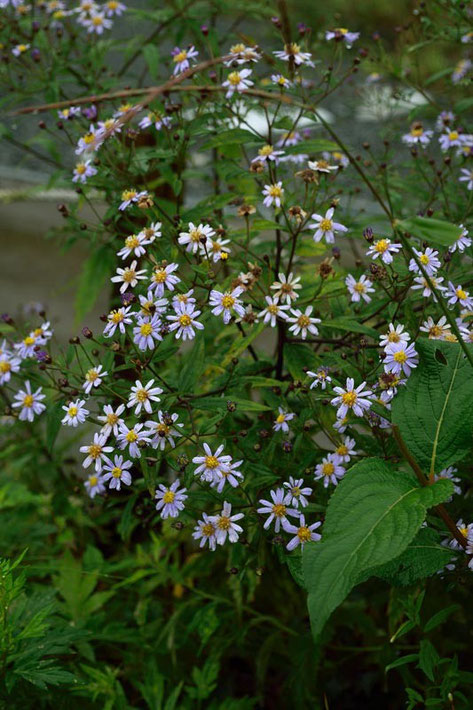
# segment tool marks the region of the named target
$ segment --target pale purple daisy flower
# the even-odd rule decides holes
[[[133,288],[137,285],[139,281],[147,278],[146,274],[146,270],[136,270],[137,265],[137,261],[133,260],[131,265],[124,268],[116,268],[117,275],[111,278],[110,280],[115,283],[121,283],[120,289],[120,293],[124,293],[129,287]]]
[[[341,478],[345,475],[345,467],[342,466],[340,458],[335,454],[329,454],[323,458],[322,462],[316,465],[314,471],[314,480],[318,480],[323,479],[323,484],[325,488],[331,483],[336,486]]]
[[[414,248],[413,250],[421,263],[426,273],[430,276],[435,275],[441,264],[440,260],[438,258],[438,251],[428,247],[423,253]],[[420,269],[415,260],[412,258],[409,263],[409,271],[420,273]]]
[[[151,379],[144,387],[140,380],[136,380],[134,386],[132,386],[127,406],[128,408],[135,407],[134,411],[135,415],[140,415],[142,407],[147,413],[152,414],[152,402],[160,402],[160,397],[159,396],[164,391],[159,387],[151,387],[154,383],[154,379]]]
[[[222,454],[224,448],[223,444],[219,446],[213,454],[211,449],[206,442],[203,445],[205,456],[199,456],[193,457],[192,462],[197,465],[194,474],[199,476],[202,481],[213,481],[218,479],[222,473],[222,469],[231,463],[231,456]]]
[[[290,43],[285,45],[284,50],[272,51],[276,58],[289,62],[292,61],[295,66],[308,65],[306,66],[314,67],[314,63],[312,62],[310,53],[301,51],[300,46],[296,43]]]
[[[394,324],[390,323],[388,328],[388,332],[383,334],[379,336],[380,340],[380,347],[384,347],[392,343],[396,343],[403,342],[407,343],[410,339],[409,333],[405,330],[405,326],[401,324],[394,326]]]
[[[326,31],[325,38],[328,41],[333,40],[337,42],[343,42],[348,49],[350,49],[353,43],[359,38],[360,34],[359,32],[352,32],[345,28],[336,28],[332,30]]]
[[[239,297],[244,289],[239,286],[230,291],[223,293],[216,290],[211,290],[209,304],[212,308],[212,314],[216,316],[223,314],[223,320],[224,324],[228,324],[232,315],[232,311],[235,311],[239,316],[243,317],[245,313],[245,310]]]
[[[104,337],[112,337],[117,329],[123,334],[125,333],[125,325],[131,324],[133,319],[130,313],[130,306],[122,307],[111,311],[107,316],[107,324],[104,329],[103,333]]]
[[[231,504],[225,501],[221,513],[212,517],[216,530],[216,538],[217,544],[222,545],[227,541],[227,536],[231,543],[237,542],[240,534],[243,530],[241,526],[236,523],[236,521],[241,520],[244,516],[243,512],[231,515],[232,508]]]
[[[141,458],[141,449],[140,444],[149,444],[150,442],[147,430],[143,431],[144,423],[138,423],[130,428],[124,422],[120,422],[119,427],[119,432],[117,438],[118,447],[123,450],[128,446],[129,455],[133,458]]]
[[[270,491],[271,500],[261,499],[258,501],[261,507],[257,509],[258,514],[269,515],[264,524],[264,528],[268,529],[274,519],[275,527],[275,532],[279,533],[281,526],[287,519],[287,515],[299,517],[299,512],[294,508],[289,508],[291,497],[291,493],[285,493],[284,488],[279,488]]]
[[[80,424],[84,423],[90,412],[84,407],[85,400],[79,400],[71,402],[61,408],[67,413],[60,422],[64,425],[76,427]]]
[[[265,296],[265,299],[268,305],[257,315],[258,319],[264,316],[263,322],[274,328],[276,325],[277,316],[285,321],[288,317],[286,312],[289,308],[289,305],[283,305],[279,304],[277,295],[273,297],[269,296]]]
[[[205,513],[203,513],[203,519],[198,521],[194,529],[192,536],[195,540],[200,540],[200,548],[204,547],[207,542],[210,550],[214,551],[216,548],[216,527],[213,519]]]
[[[103,414],[97,417],[98,421],[102,423],[102,427],[100,433],[107,438],[112,434],[116,437],[119,431],[120,425],[123,421],[121,417],[125,410],[125,405],[121,404],[114,410],[112,405],[106,404],[103,408]]]
[[[175,331],[176,340],[182,337],[182,341],[194,339],[196,334],[194,329],[202,330],[205,326],[195,319],[201,314],[201,311],[194,310],[194,304],[189,304],[179,303],[174,306],[175,311],[175,315],[167,316],[167,320],[171,322],[169,329],[171,332]]]
[[[42,387],[39,387],[33,394],[30,382],[28,379],[24,384],[25,389],[15,393],[12,407],[17,408],[21,408],[19,414],[19,420],[32,422],[35,416],[39,415],[47,408],[42,402],[46,395],[42,394]]]
[[[284,193],[284,189],[282,186],[282,182],[278,181],[277,183],[265,185],[262,193],[264,197],[263,203],[266,207],[270,207],[274,205],[276,207],[281,207],[283,197]]]
[[[178,243],[182,245],[186,245],[186,251],[194,253],[194,254],[202,249],[203,245],[215,235],[215,230],[209,225],[200,224],[196,226],[193,222],[188,223],[188,232],[184,231],[179,233]]]
[[[168,487],[160,483],[155,494],[155,499],[158,501],[156,505],[156,510],[160,512],[161,518],[165,519],[170,517],[174,518],[178,517],[180,513],[185,507],[184,501],[189,497],[186,495],[187,487],[179,488],[180,484],[180,480],[176,480]]]
[[[176,46],[171,53],[175,65],[174,67],[173,74],[176,75],[182,73],[190,68],[190,62],[196,58],[199,53],[194,46],[190,46],[186,49],[182,49]]]
[[[338,457],[341,462],[348,463],[351,459],[352,456],[358,455],[354,448],[356,444],[355,445],[355,440],[347,436],[344,439],[343,443],[338,446],[333,454]]]
[[[285,532],[295,535],[286,546],[287,551],[291,551],[300,545],[302,550],[306,542],[317,541],[321,539],[321,535],[313,532],[323,524],[320,521],[306,526],[305,520],[305,516],[301,514],[297,525],[294,525],[287,521],[283,523],[283,528]]]
[[[104,458],[104,464],[103,469],[104,473],[103,478],[104,482],[109,481],[109,488],[112,489],[121,490],[121,484],[131,485],[132,481],[131,475],[128,469],[132,467],[132,462],[124,459],[122,455],[115,455],[113,461],[107,457]]]
[[[251,87],[255,83],[248,78],[252,74],[252,70],[248,69],[242,69],[238,71],[232,71],[228,76],[226,80],[222,83],[222,87],[227,89],[225,96],[227,98],[231,98],[235,92],[240,93]]]
[[[92,473],[84,483],[86,489],[88,494],[92,499],[97,495],[102,495],[106,489],[103,482],[103,478],[100,474],[96,473]]]
[[[342,419],[346,417],[349,410],[352,409],[355,416],[362,417],[365,411],[371,408],[370,398],[373,392],[367,388],[365,391],[366,382],[362,382],[359,386],[355,388],[353,378],[347,378],[345,388],[338,386],[333,389],[337,396],[331,400],[331,404],[337,407],[337,418]]]
[[[86,394],[90,394],[92,388],[98,388],[102,382],[104,377],[109,373],[102,370],[102,365],[97,366],[89,369],[85,374],[85,381],[82,387],[85,391]]]
[[[171,291],[174,291],[176,284],[180,282],[181,279],[176,275],[172,273],[178,269],[178,263],[171,263],[164,266],[156,266],[153,271],[151,278],[150,290],[154,289],[158,297],[163,297],[166,288]]]
[[[407,344],[403,341],[396,343],[390,343],[386,346],[385,351],[386,356],[383,362],[385,372],[389,372],[398,375],[404,374],[408,377],[413,369],[417,367],[418,363],[418,356],[413,343]]]
[[[183,436],[176,427],[183,428],[184,424],[176,421],[180,416],[176,413],[172,414],[158,410],[158,421],[147,421],[145,424],[149,431],[149,436],[151,437],[150,444],[153,448],[158,448],[164,450],[167,442],[173,449],[176,445],[174,439]]]
[[[332,244],[335,240],[335,234],[338,232],[346,232],[349,230],[345,226],[332,220],[335,208],[331,207],[326,212],[325,216],[315,213],[310,216],[315,221],[307,226],[315,231],[313,236],[314,242],[318,242],[324,237],[327,244]]]
[[[107,437],[100,433],[95,433],[91,444],[80,447],[80,453],[88,454],[82,464],[84,468],[86,468],[93,463],[96,471],[99,472],[102,470],[102,464],[106,457],[106,454],[113,452],[113,447],[105,446]]]
[[[88,178],[93,176],[97,174],[97,170],[91,163],[91,159],[86,161],[77,163],[74,169],[73,174],[72,182],[76,183],[77,182],[84,184],[86,183]]]
[[[287,422],[293,419],[296,415],[295,413],[285,411],[282,407],[278,408],[279,413],[273,425],[273,430],[277,431],[289,432],[289,426]]]
[[[156,314],[151,317],[152,318],[139,316],[137,320],[137,324],[133,329],[134,342],[138,347],[142,351],[155,348],[158,341],[162,340],[161,330],[162,326],[161,320],[157,314]]]
[[[381,239],[376,241],[371,245],[366,253],[367,255],[372,257],[375,261],[379,256],[384,263],[389,264],[393,262],[393,254],[399,253],[403,245],[396,243],[392,243],[390,239],[386,238]]]
[[[464,308],[471,310],[473,310],[473,298],[469,296],[469,292],[463,289],[461,285],[455,286],[450,280],[448,283],[448,291],[446,295],[447,300],[449,305],[454,305],[458,303]]]
[[[291,497],[289,502],[294,508],[305,507],[309,504],[306,496],[310,496],[312,492],[312,488],[304,486],[304,481],[302,478],[296,479],[290,475],[288,482],[284,482],[283,485],[288,491]]]
[[[375,290],[371,281],[364,275],[361,276],[358,281],[350,274],[345,278],[345,283],[351,296],[351,301],[357,303],[362,299],[367,303],[371,302],[371,297],[367,294],[374,292]]]
[[[292,324],[289,331],[294,333],[295,336],[301,334],[301,338],[305,340],[308,334],[317,335],[319,331],[315,324],[321,323],[321,320],[311,316],[313,310],[313,306],[307,306],[304,313],[298,309],[291,309],[292,316],[287,318],[287,322]]]
[[[311,371],[307,371],[307,375],[313,379],[310,385],[310,389],[317,387],[320,383],[322,391],[326,389],[327,383],[331,383],[332,379],[329,375],[329,369],[323,366],[318,368],[316,372]]]

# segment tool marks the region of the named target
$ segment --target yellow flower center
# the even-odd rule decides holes
[[[96,459],[100,456],[102,451],[102,447],[100,445],[96,444],[92,444],[91,446],[90,444],[88,451],[89,455],[92,459]]]
[[[125,201],[133,199],[137,194],[136,190],[126,190],[122,192],[122,200]]]
[[[325,218],[323,219],[322,219],[319,225],[319,227],[323,232],[330,231],[332,228],[332,220]]]
[[[23,402],[23,406],[29,408],[31,408],[32,407],[34,403],[34,399],[32,395],[28,394],[24,397]]]
[[[359,282],[357,282],[354,286],[354,290],[359,293],[365,293],[366,289],[365,285],[363,283]]]
[[[429,330],[429,337],[432,338],[437,338],[441,336],[443,332],[442,328],[437,325],[433,325]]]
[[[124,282],[131,283],[135,278],[135,270],[128,267],[126,267],[122,275],[122,278]]]
[[[298,317],[297,324],[302,328],[307,328],[310,324],[310,317],[305,315],[302,315]]]
[[[211,455],[205,457],[205,466],[210,469],[214,469],[218,467],[219,463],[217,458],[215,456]]]
[[[407,360],[407,356],[405,352],[406,351],[399,351],[394,354],[394,360],[398,363],[402,364],[406,362]]]
[[[89,479],[89,483],[91,487],[93,487],[97,485],[98,481],[98,477],[96,476],[90,476]]]
[[[269,192],[270,196],[275,197],[281,197],[283,193],[283,190],[280,186],[276,185],[271,185],[269,188]]]
[[[182,326],[186,327],[190,325],[192,321],[190,316],[186,314],[180,316],[179,321]]]
[[[389,241],[385,239],[381,239],[374,244],[374,247],[375,251],[379,253],[383,253],[388,249],[389,245]]]
[[[400,338],[399,334],[395,331],[391,331],[388,335],[388,341],[394,343],[400,342]]]
[[[21,44],[17,46],[18,51],[21,53],[26,52],[28,48],[27,45],[23,44]]]
[[[304,542],[309,542],[311,538],[311,534],[309,528],[306,526],[301,526],[297,532],[297,536],[301,542],[306,543]]]
[[[1,360],[0,363],[0,372],[4,374],[10,371],[11,369],[11,363],[5,360]]]
[[[410,134],[414,137],[420,137],[423,133],[424,132],[422,127],[418,127],[411,129]]]
[[[140,330],[140,334],[144,336],[149,336],[152,332],[152,327],[150,323],[145,323],[141,325]]]
[[[169,504],[173,502],[175,498],[175,494],[172,490],[168,490],[164,493],[163,497],[163,501],[165,504]]]
[[[236,71],[229,73],[228,79],[229,83],[234,86],[236,86],[240,83],[241,79],[240,73]]]
[[[459,136],[458,132],[456,131],[451,131],[449,134],[449,139],[452,140],[457,140]]]
[[[267,310],[270,314],[275,315],[277,315],[279,309],[277,305],[269,305],[267,308]]]
[[[109,413],[107,416],[106,421],[110,426],[114,426],[117,423],[118,419],[118,415],[114,413]]]
[[[277,517],[284,517],[286,513],[286,507],[284,504],[278,503],[280,504],[275,504],[272,506],[272,510],[273,514]]]
[[[268,144],[258,150],[258,154],[262,156],[266,156],[270,155],[273,151],[273,147],[270,145]]]
[[[153,276],[154,281],[157,283],[163,283],[166,281],[167,275],[166,271],[163,269],[158,269],[160,270],[156,270]]]
[[[187,51],[185,50],[180,50],[182,51],[175,55],[174,54],[173,60],[175,63],[179,63],[182,62],[187,59]]]
[[[99,15],[95,15],[92,19],[93,25],[96,26],[101,26],[103,23],[103,18]]]
[[[276,420],[277,423],[283,423],[285,420],[285,414],[279,414]]]
[[[233,45],[230,49],[230,53],[233,54],[238,54],[245,51],[246,48],[244,44],[240,43],[239,44]]]
[[[231,526],[231,522],[229,517],[225,516],[220,516],[217,521],[217,527],[221,530],[227,531],[229,530]]]
[[[294,497],[298,498],[301,494],[300,488],[297,486],[295,486],[291,488],[291,493],[293,496]]]
[[[125,246],[130,249],[134,249],[140,246],[140,242],[139,238],[135,235],[131,235],[126,238],[125,242]]]
[[[136,442],[138,438],[138,436],[134,430],[132,428],[126,435],[126,440],[130,443]]]
[[[215,532],[215,528],[213,524],[211,523],[205,523],[202,527],[202,532],[205,537],[211,537]]]
[[[227,294],[222,298],[222,306],[226,309],[232,308],[235,302],[235,300],[231,295]]]
[[[324,463],[322,469],[323,475],[328,476],[332,475],[334,472],[334,464],[330,462],[326,462],[328,463]]]
[[[336,449],[336,453],[341,456],[344,456],[348,454],[348,449],[346,445],[342,444]]]
[[[70,417],[74,417],[76,416],[78,412],[78,408],[74,406],[71,406],[68,410],[68,414]]]
[[[89,133],[85,135],[84,135],[82,139],[84,143],[88,145],[93,143],[95,139],[95,135],[93,133]]]
[[[90,369],[86,374],[86,380],[89,382],[94,382],[99,376],[96,370],[94,369]]]
[[[118,6],[118,2],[115,0],[109,0],[106,4],[109,10],[116,10]]]
[[[76,165],[76,172],[80,175],[84,174],[86,171],[86,166],[84,163],[80,163]]]
[[[148,400],[149,396],[147,390],[143,389],[138,390],[136,393],[136,399],[140,402],[142,403]]]
[[[34,344],[35,343],[35,339],[33,337],[29,336],[28,336],[23,340],[23,342],[26,346],[30,346]]]
[[[467,294],[466,291],[460,288],[456,290],[456,294],[459,299],[462,300],[466,299],[467,298]]]
[[[428,256],[429,255],[423,254],[419,257],[420,262],[424,265],[428,265],[430,260]]]
[[[342,402],[349,407],[352,407],[355,403],[357,399],[357,394],[354,390],[346,392],[342,396]]]
[[[298,44],[294,43],[290,43],[290,44],[286,46],[286,52],[289,54],[296,55],[300,53],[300,47]]]
[[[168,435],[170,431],[170,427],[163,423],[160,423],[157,427],[157,432],[166,436]]]
[[[117,479],[119,479],[120,478],[122,473],[122,469],[119,467],[114,467],[111,472],[113,477]]]
[[[123,312],[119,310],[115,310],[110,313],[109,319],[116,324],[120,323],[124,319]]]

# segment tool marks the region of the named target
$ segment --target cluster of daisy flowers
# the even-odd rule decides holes
[[[460,158],[463,162],[458,180],[465,184],[468,191],[473,190],[473,168],[467,166],[473,156],[473,135],[464,131],[457,117],[451,110],[441,111],[436,120],[434,129],[426,129],[421,121],[416,121],[412,124],[408,133],[402,136],[402,141],[412,149],[426,149],[434,139],[434,131],[438,133],[438,143],[441,151],[449,156],[453,154]]]
[[[20,0],[3,0],[0,7],[6,10],[10,7],[17,16],[21,17],[33,11],[42,11],[50,20],[51,29],[62,29],[67,18],[74,19],[78,25],[85,29],[88,34],[99,36],[112,28],[114,18],[119,17],[127,10],[126,5],[118,0],[108,0],[103,3],[98,3],[91,0],[81,0],[78,6],[71,8],[62,0],[48,0],[44,2],[28,5]],[[35,49],[28,43],[20,43],[13,46],[12,53],[14,57],[21,57],[31,51],[34,57]]]

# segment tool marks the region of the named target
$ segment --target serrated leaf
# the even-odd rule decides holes
[[[366,572],[371,568],[385,563],[400,555],[410,543],[425,518],[427,508],[444,500],[452,494],[452,483],[442,479],[430,486],[420,487],[411,475],[397,470],[378,459],[366,459],[351,468],[330,499],[324,524],[322,541],[305,546],[303,554],[303,570],[306,587],[309,593],[308,604],[313,634],[317,637],[331,614],[358,582],[366,578]]]
[[[434,671],[440,659],[438,654],[431,642],[426,639],[420,641],[419,660],[418,666],[433,683],[435,678]]]
[[[440,220],[416,216],[403,220],[399,221],[395,224],[399,229],[408,232],[422,240],[437,245],[448,247],[452,245],[461,235],[463,229],[457,225]]]
[[[105,285],[113,270],[115,259],[113,252],[109,247],[102,246],[91,254],[84,264],[81,273],[75,303],[75,318],[78,324],[93,307],[102,289]]]
[[[441,538],[438,532],[429,528],[421,528],[418,533],[402,554],[394,560],[371,571],[374,576],[380,577],[392,584],[398,586],[413,584],[416,580],[428,577],[440,570],[452,559],[452,550],[440,544]]]
[[[471,450],[473,425],[473,409],[471,405],[473,394],[473,371],[459,344],[446,342],[419,339],[415,344],[419,354],[419,364],[409,378],[405,387],[401,388],[392,403],[392,422],[397,425],[408,449],[425,472],[439,473],[444,468],[458,461]]]

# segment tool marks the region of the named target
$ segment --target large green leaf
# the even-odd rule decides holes
[[[408,232],[422,240],[438,245],[446,247],[451,246],[460,236],[463,230],[457,225],[440,220],[416,216],[397,222],[396,226],[402,230]]]
[[[313,634],[317,638],[329,617],[356,584],[367,578],[367,571],[396,558],[406,549],[424,521],[427,508],[446,499],[452,494],[453,486],[451,482],[443,479],[428,487],[420,487],[415,478],[409,474],[396,470],[378,458],[364,460],[351,468],[332,496],[329,503],[321,542],[306,545],[303,554],[303,573],[306,587],[309,593],[308,604]]]
[[[471,449],[473,424],[473,371],[459,344],[455,343],[419,339],[416,344],[419,355],[419,365],[409,378],[406,386],[400,389],[392,403],[392,422],[398,426],[407,447],[425,472],[439,473],[442,469],[458,461]]]
[[[401,555],[394,560],[372,570],[372,575],[383,578],[391,584],[398,586],[409,585],[420,579],[433,575],[448,564],[454,555],[452,549],[441,544],[441,538],[439,532],[430,528],[421,528],[417,534]]]
[[[115,260],[114,252],[107,246],[102,246],[92,252],[88,259],[84,263],[80,277],[75,303],[75,318],[76,324],[80,323],[83,318],[94,306],[97,299],[113,271]]]

